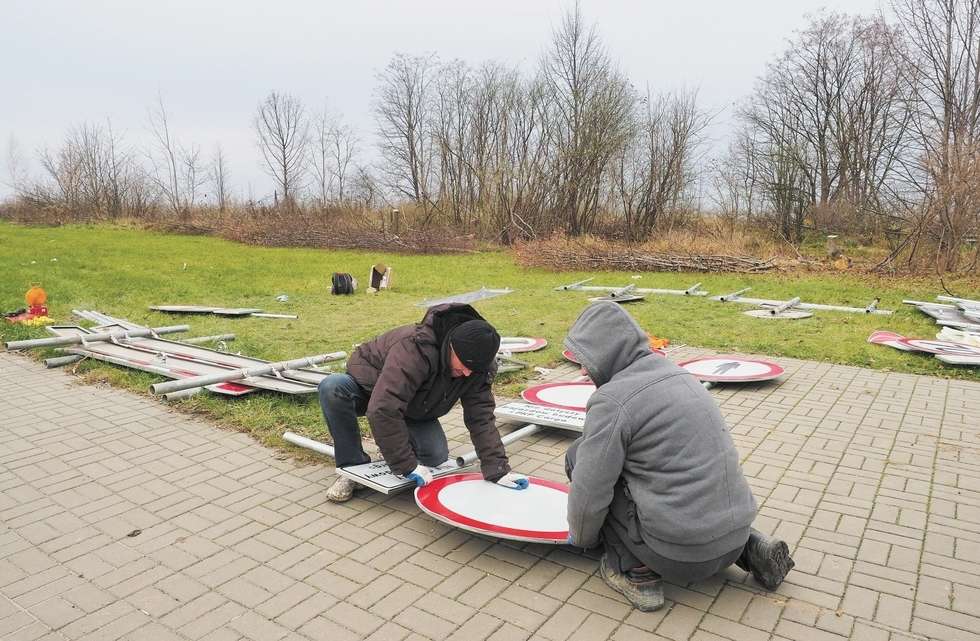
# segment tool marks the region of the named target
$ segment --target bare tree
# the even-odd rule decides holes
[[[271,92],[258,108],[254,123],[260,149],[267,173],[273,178],[277,191],[277,195],[281,195],[283,203],[290,207],[304,188],[305,170],[309,140],[309,126],[302,103],[296,98],[286,94]]]
[[[892,6],[909,41],[903,60],[914,76],[913,119],[919,164],[920,188],[924,196],[919,207],[914,210],[916,220],[903,246],[910,245],[909,261],[913,259],[916,249],[928,240],[935,246],[937,270],[942,271],[956,269],[966,238],[980,232],[980,191],[967,187],[975,180],[980,148],[980,0],[893,0]]]
[[[542,62],[542,74],[549,91],[551,123],[549,129],[551,170],[557,183],[556,210],[569,234],[577,234],[589,231],[599,211],[602,198],[603,177],[614,154],[622,148],[628,138],[630,119],[636,98],[628,81],[611,61],[594,26],[586,27],[578,3],[566,16],[554,33],[551,49]]]
[[[187,218],[196,203],[198,192],[208,179],[200,166],[200,150],[195,144],[185,148],[175,137],[171,130],[169,118],[162,96],[158,96],[158,100],[154,109],[150,111],[150,131],[155,143],[154,148],[148,153],[153,168],[152,179],[171,212],[183,218]]]
[[[210,168],[210,178],[213,191],[220,212],[224,212],[227,207],[229,199],[229,177],[226,159],[221,144],[216,144]]]
[[[358,149],[359,141],[353,129],[342,122],[339,116],[331,115],[325,108],[316,120],[313,129],[312,143],[310,147],[310,169],[314,177],[320,206],[324,207],[331,202],[343,203],[350,197],[349,186]]]
[[[674,95],[646,96],[633,124],[628,141],[620,153],[614,167],[615,186],[626,224],[627,236],[631,241],[647,236],[663,217],[667,216],[690,187],[694,179],[696,154],[704,131],[710,122],[708,116],[698,108],[696,91]]]
[[[432,77],[438,63],[435,55],[411,56],[396,54],[377,78],[380,84],[374,107],[381,155],[385,164],[384,171],[389,188],[401,197],[408,198],[425,207],[431,202],[431,160],[429,126],[429,105]]]

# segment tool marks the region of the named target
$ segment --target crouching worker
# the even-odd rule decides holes
[[[464,420],[479,458],[484,479],[515,489],[525,489],[529,483],[526,477],[511,472],[494,418],[495,403],[491,391],[500,339],[497,331],[468,304],[444,304],[430,308],[421,323],[399,327],[357,347],[347,361],[347,374],[331,374],[318,387],[320,405],[334,444],[337,468],[370,462],[370,457],[363,451],[357,418],[366,414],[371,431],[384,459],[394,473],[413,479],[421,487],[432,480],[432,469],[448,459],[448,443],[438,418],[448,413],[458,400],[462,404]],[[355,483],[339,474],[326,496],[330,501],[341,502],[351,499]]]
[[[620,306],[612,302],[592,304],[578,317],[565,342],[596,384],[597,390],[589,400],[583,434],[566,454],[566,470],[572,483],[568,503],[569,544],[586,548],[604,544],[599,570],[604,581],[642,611],[656,610],[664,605],[661,578],[682,585],[706,579],[733,564],[751,573],[766,590],[774,590],[794,565],[785,542],[770,538],[751,528],[757,506],[739,466],[738,454],[716,403],[695,377],[665,358],[651,352],[646,334]]]

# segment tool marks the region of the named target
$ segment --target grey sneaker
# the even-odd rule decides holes
[[[641,611],[648,612],[657,610],[663,607],[664,603],[662,580],[657,577],[642,581],[633,580],[625,574],[618,573],[608,566],[607,557],[604,553],[600,560],[599,570],[603,581],[611,588],[623,594],[632,605]]]
[[[356,486],[355,482],[346,477],[338,475],[336,480],[332,486],[327,490],[327,499],[332,502],[345,502],[351,499]]]
[[[787,544],[780,539],[770,538],[754,529],[752,529],[748,540],[736,564],[740,568],[751,573],[756,580],[769,592],[777,589],[791,569],[796,565],[790,556]]]

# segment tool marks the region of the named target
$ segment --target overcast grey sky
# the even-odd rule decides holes
[[[11,136],[25,155],[33,158],[40,147],[57,145],[72,124],[109,119],[130,145],[141,146],[146,138],[147,112],[159,92],[164,98],[175,134],[182,142],[198,144],[208,156],[219,141],[230,159],[231,181],[240,195],[264,196],[271,187],[261,171],[251,123],[258,102],[272,90],[294,94],[312,111],[326,104],[356,128],[367,148],[373,142],[371,106],[376,74],[395,52],[435,52],[444,60],[459,58],[473,64],[492,59],[532,69],[548,43],[553,29],[573,2],[554,0],[498,0],[492,3],[445,0],[382,1],[284,0],[209,2],[205,0],[0,0],[0,144],[0,183],[8,181],[6,150]],[[805,15],[823,8],[865,14],[877,11],[880,0],[647,0],[643,1],[584,0],[580,3],[587,22],[596,23],[608,49],[637,87],[649,86],[655,91],[697,87],[705,108],[720,113],[711,133],[719,148],[729,127],[732,103],[748,93],[768,62],[805,21]],[[0,195],[10,192],[0,184]]]

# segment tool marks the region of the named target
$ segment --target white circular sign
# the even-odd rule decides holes
[[[485,481],[480,473],[464,473],[443,476],[415,491],[416,502],[422,510],[439,520],[459,528],[500,538],[547,543],[564,543],[567,539],[567,511],[568,487],[564,484],[529,476],[529,487],[520,491]]]
[[[769,380],[777,377],[784,373],[784,369],[776,363],[762,360],[733,356],[709,356],[679,363],[679,365],[702,381],[721,382],[744,382]]]
[[[551,407],[581,411],[585,411],[587,402],[597,388],[592,382],[564,382],[539,385],[528,388],[522,392],[522,397],[529,403]]]

